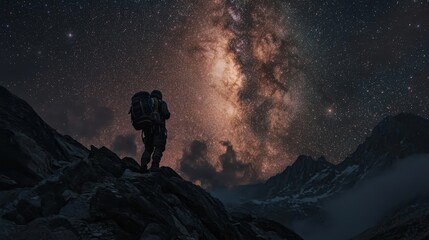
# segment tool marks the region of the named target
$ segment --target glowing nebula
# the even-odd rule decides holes
[[[278,9],[276,4],[265,1],[247,1],[213,1],[210,25],[198,30],[202,34],[198,43],[202,49],[211,89],[214,93],[213,97],[215,106],[210,110],[214,116],[214,125],[218,125],[217,129],[226,129],[215,137],[230,141],[238,153],[238,157],[241,161],[250,162],[261,171],[260,177],[265,177],[273,173],[273,169],[285,166],[286,162],[280,160],[287,159],[287,151],[284,146],[284,138],[291,122],[299,108],[300,87],[304,79],[302,72],[302,64],[292,37],[288,34],[282,13]]]
[[[201,164],[212,173],[221,174],[206,181],[208,182],[220,176],[231,178],[231,186],[267,178],[279,172],[294,160],[295,156],[289,156],[286,141],[290,125],[299,112],[305,109],[303,98],[303,87],[305,79],[302,68],[302,61],[292,35],[288,30],[287,11],[280,1],[244,0],[224,0],[206,1],[184,0],[189,2],[177,27],[165,37],[166,41],[156,52],[154,59],[141,56],[144,67],[139,67],[129,71],[130,84],[123,86],[124,91],[111,91],[105,97],[104,103],[116,110],[114,128],[105,130],[99,141],[100,145],[110,142],[112,134],[139,136],[129,124],[129,117],[123,109],[128,109],[129,99],[123,96],[131,96],[138,90],[162,89],[172,115],[167,124],[168,132],[168,142],[162,164],[181,171],[181,164],[186,157],[195,163],[207,161],[209,165]],[[144,146],[137,136],[136,140],[137,148],[136,158],[139,159]],[[205,151],[190,151],[193,142]],[[83,139],[85,145],[94,144],[94,139]],[[194,166],[186,166],[199,172]]]

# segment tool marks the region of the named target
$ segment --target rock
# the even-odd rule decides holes
[[[4,175],[0,175],[0,189],[5,190],[9,189],[13,189],[17,187],[18,185],[18,183],[14,180],[10,179],[9,177]]]
[[[14,236],[13,235],[18,232],[21,232],[25,227],[25,226],[14,224],[16,223],[0,218],[0,239],[5,240],[15,240]]]
[[[121,176],[125,168],[124,164],[118,156],[114,153],[105,147],[103,147],[99,149],[93,146],[91,146],[90,154],[89,154],[88,158],[96,167],[98,174],[103,175],[110,175],[116,177],[117,177]]]
[[[143,233],[140,238],[141,240],[145,239],[160,240],[167,239],[170,237],[164,232],[166,232],[163,227],[163,226],[160,225],[155,223],[151,223],[145,228]]]
[[[41,216],[42,216],[42,210],[40,197],[36,196],[28,196],[25,198],[21,198],[16,201],[15,208],[12,209],[6,212],[3,216],[3,218],[10,220],[18,224],[25,224]]]
[[[89,239],[96,237],[103,239],[200,239],[244,239],[252,234],[273,236],[273,232],[278,232],[279,237],[286,232],[280,225],[269,228],[266,223],[253,217],[241,218],[238,225],[236,220],[231,221],[231,217],[220,202],[212,197],[204,190],[182,179],[171,169],[165,167],[158,173],[145,174],[135,173],[128,169],[119,177],[115,177],[110,171],[100,171],[100,164],[90,160],[79,160],[44,180],[32,188],[23,190],[14,201],[7,204],[8,211],[1,217],[26,226],[25,231],[12,235],[21,238],[23,234],[46,235],[48,239],[56,237],[56,232],[60,232],[70,239],[78,238]],[[91,177],[91,173],[85,173],[85,170],[97,172],[96,177]],[[80,178],[71,177],[82,174]],[[71,173],[77,171],[75,175]]]
[[[205,239],[209,240],[222,239],[249,239],[254,234],[260,239],[271,239],[271,236],[284,236],[286,231],[279,225],[270,227],[268,223],[253,217],[237,220],[233,220],[220,201],[214,198],[203,189],[183,179],[171,168],[161,167],[158,172],[141,174],[137,162],[130,158],[121,159],[114,153],[105,147],[97,148],[92,145],[89,151],[70,137],[60,135],[40,119],[30,106],[0,86],[0,239],[64,239],[69,240],[80,239],[84,240],[95,239],[111,240],[118,239]]]
[[[0,86],[0,166],[0,174],[4,176],[9,180],[0,185],[0,190],[10,189],[17,187],[33,186],[42,179],[48,176],[56,169],[63,165],[61,162],[72,162],[78,159],[84,159],[88,154],[88,150],[82,145],[68,136],[63,136],[59,134],[42,120],[26,102],[12,94],[4,87]]]
[[[41,218],[35,220],[30,223],[20,231],[15,233],[12,235],[13,239],[20,240],[41,240],[39,239],[54,240],[60,239],[67,240],[77,240],[79,239],[74,229],[71,224],[66,218],[60,216],[56,216],[51,218]]]
[[[70,218],[77,219],[85,219],[83,220],[89,219],[90,216],[89,211],[89,205],[86,200],[82,197],[78,197],[78,198],[70,200],[59,212],[60,215]]]
[[[244,238],[245,239],[265,239],[263,236],[271,235],[269,239],[301,239],[301,237],[292,231],[280,224],[271,220],[266,219],[252,216],[248,214],[237,212],[232,212],[231,215],[232,219],[237,222],[239,230]]]
[[[134,172],[140,172],[140,165],[132,158],[128,157],[124,157],[122,160],[123,163],[126,169],[128,169]]]
[[[388,240],[403,239],[424,240],[429,239],[429,195],[416,200],[413,204],[406,205],[401,208],[399,208],[392,214],[379,224],[368,229],[352,239],[359,240]]]
[[[0,172],[5,178],[9,179],[8,182],[17,182],[13,185],[7,184],[1,186],[5,187],[0,190],[10,189],[13,187],[21,187],[34,185],[44,177],[48,176],[51,171],[50,167],[53,158],[45,153],[35,142],[35,141],[19,132],[14,132],[10,130],[1,128],[0,125],[0,145],[2,146],[0,149],[0,154],[2,158],[0,161]],[[35,155],[31,155],[34,151]]]
[[[135,172],[129,169],[125,169],[125,170],[122,175],[121,177],[124,178],[129,178],[129,179],[141,177],[141,173],[137,172]]]
[[[161,166],[160,171],[163,175],[172,178],[170,177],[174,177],[177,178],[182,179],[180,175],[178,175],[175,171],[170,168],[166,167],[162,167]]]

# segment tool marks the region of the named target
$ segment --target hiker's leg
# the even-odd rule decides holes
[[[148,170],[147,169],[147,164],[150,162],[151,156],[154,150],[153,138],[153,134],[150,132],[145,132],[144,136],[144,138],[142,134],[142,138],[144,145],[144,151],[141,158],[141,167],[142,171]]]
[[[159,168],[159,165],[165,149],[166,145],[166,141],[167,137],[165,128],[162,127],[158,130],[160,131],[155,132],[154,139],[154,152],[152,156],[152,164],[151,169],[155,169]]]

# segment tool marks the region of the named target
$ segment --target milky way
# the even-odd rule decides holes
[[[108,146],[123,156],[130,155],[139,159],[142,148],[140,134],[133,130],[127,113],[132,95],[137,91],[157,89],[162,90],[173,116],[168,122],[168,144],[162,163],[179,170],[203,166],[214,176],[205,179],[205,184],[232,185],[263,179],[281,171],[293,162],[299,154],[325,155],[330,162],[338,163],[358,145],[384,116],[406,111],[428,117],[429,94],[427,54],[429,43],[427,24],[429,15],[426,1],[361,1],[323,2],[312,0],[301,1],[227,0],[200,1],[192,0],[138,1],[105,1],[99,4],[91,1],[70,0],[64,3],[40,1],[3,1],[0,5],[0,83],[29,102],[44,119],[61,133],[69,134],[86,145]],[[197,165],[181,164],[186,158]],[[219,176],[231,182],[216,181]],[[192,146],[199,146],[198,151],[192,151]],[[193,178],[192,172],[188,172],[189,178]]]
[[[207,33],[198,44],[203,48],[202,53],[207,62],[208,79],[214,95],[214,103],[218,103],[216,121],[224,123],[221,127],[227,129],[227,134],[218,136],[230,141],[237,150],[242,161],[253,163],[259,169],[261,174],[272,174],[272,169],[278,169],[284,167],[286,163],[277,159],[288,159],[288,153],[283,140],[298,108],[302,103],[300,99],[305,78],[302,69],[302,64],[295,41],[288,33],[284,15],[275,2],[257,1],[217,1],[212,5],[213,11],[208,22],[209,26],[203,26]]]

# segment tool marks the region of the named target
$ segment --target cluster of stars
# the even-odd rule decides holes
[[[216,99],[209,81],[210,73],[205,62],[210,52],[198,43],[218,39],[208,27],[218,23],[213,18],[213,4],[205,1],[170,0],[166,1],[107,1],[96,4],[89,1],[73,0],[51,5],[32,1],[5,1],[0,4],[0,83],[30,103],[49,124],[63,133],[71,135],[86,145],[111,146],[118,136],[133,137],[139,151],[120,153],[138,158],[142,145],[138,133],[133,131],[127,113],[131,94],[141,90],[161,89],[172,110],[172,118],[168,123],[169,134],[166,154],[162,163],[176,168],[183,149],[194,139],[208,140],[214,163],[224,149],[217,142],[231,139],[215,139],[220,131],[225,136],[237,134],[229,128],[219,128],[215,119],[219,118]],[[330,162],[338,163],[358,146],[383,117],[403,112],[411,112],[429,118],[429,70],[427,56],[429,49],[428,25],[429,21],[428,1],[381,1],[357,0],[332,3],[309,0],[305,1],[259,1],[263,4],[277,4],[279,13],[284,16],[279,23],[294,40],[304,68],[305,78],[295,93],[299,93],[299,111],[292,116],[284,133],[284,146],[280,149],[286,153],[288,159],[276,159],[280,164],[274,167],[267,166],[269,175],[275,174],[294,161],[298,154],[325,155]],[[237,114],[235,108],[226,108],[225,116]]]

